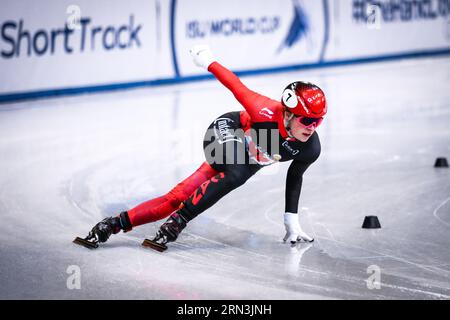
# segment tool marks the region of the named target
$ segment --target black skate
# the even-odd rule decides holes
[[[151,248],[160,252],[167,250],[167,246],[165,245],[169,242],[172,242],[176,240],[181,232],[186,226],[186,220],[180,215],[174,212],[169,218],[160,228],[157,232],[156,236],[151,240],[149,239],[145,239],[142,244],[143,246]]]
[[[127,213],[122,212],[119,217],[111,217],[103,219],[103,220],[95,225],[89,233],[87,237],[85,238],[76,237],[73,242],[80,245],[90,249],[94,249],[98,247],[100,243],[106,242],[112,234],[116,234],[123,229],[121,222],[122,219],[128,218]],[[131,228],[128,229],[131,230]]]

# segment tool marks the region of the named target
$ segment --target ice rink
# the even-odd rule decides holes
[[[318,131],[322,145],[322,155],[305,173],[299,208],[303,228],[315,236],[315,243],[292,246],[283,243],[284,186],[288,162],[262,169],[243,186],[228,195],[189,224],[178,240],[164,254],[141,247],[142,239],[153,236],[163,221],[139,227],[128,233],[114,236],[99,249],[92,251],[71,243],[75,236],[85,236],[92,226],[100,220],[164,193],[195,170],[203,160],[202,140],[205,129],[214,118],[228,111],[242,108],[227,89],[215,80],[185,84],[47,99],[0,105],[0,299],[7,299],[286,299],[450,299],[450,169],[432,167],[437,156],[450,158],[450,57],[403,60],[245,77],[242,81],[256,91],[277,99],[286,85],[294,80],[308,80],[323,88],[329,100],[329,113]],[[70,266],[80,267],[81,289],[67,289]],[[361,229],[365,215],[377,215],[383,228],[376,230]],[[371,286],[371,269],[380,272],[381,288]]]

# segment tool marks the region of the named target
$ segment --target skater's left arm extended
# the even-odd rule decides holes
[[[272,106],[280,104],[279,102],[270,98],[253,91],[243,84],[239,78],[231,71],[223,66],[214,59],[208,46],[197,46],[192,48],[190,52],[194,60],[195,64],[209,71],[227,88],[232,92],[235,97],[245,109],[253,120],[254,119],[260,118],[259,113],[263,107],[269,108]]]

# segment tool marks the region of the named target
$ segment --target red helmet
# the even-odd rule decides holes
[[[319,118],[324,116],[327,111],[327,106],[324,92],[317,86],[311,83],[298,81],[290,84],[284,89],[282,96],[282,105],[290,112],[297,116],[302,116],[312,118]]]

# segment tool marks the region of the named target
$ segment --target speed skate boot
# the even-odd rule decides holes
[[[127,231],[131,230],[131,224],[130,224],[127,212],[122,212],[119,216],[106,218],[101,221],[94,226],[85,239],[77,237],[73,242],[80,245],[84,246],[90,249],[94,249],[98,247],[98,243],[102,243],[107,241],[112,234],[116,234],[122,230]]]
[[[186,226],[188,221],[181,215],[177,212],[175,212],[167,219],[165,223],[161,225],[156,235],[153,240],[145,239],[142,244],[143,246],[152,248],[160,252],[166,251],[167,247],[166,245],[168,242],[172,242],[176,240],[181,232]]]

